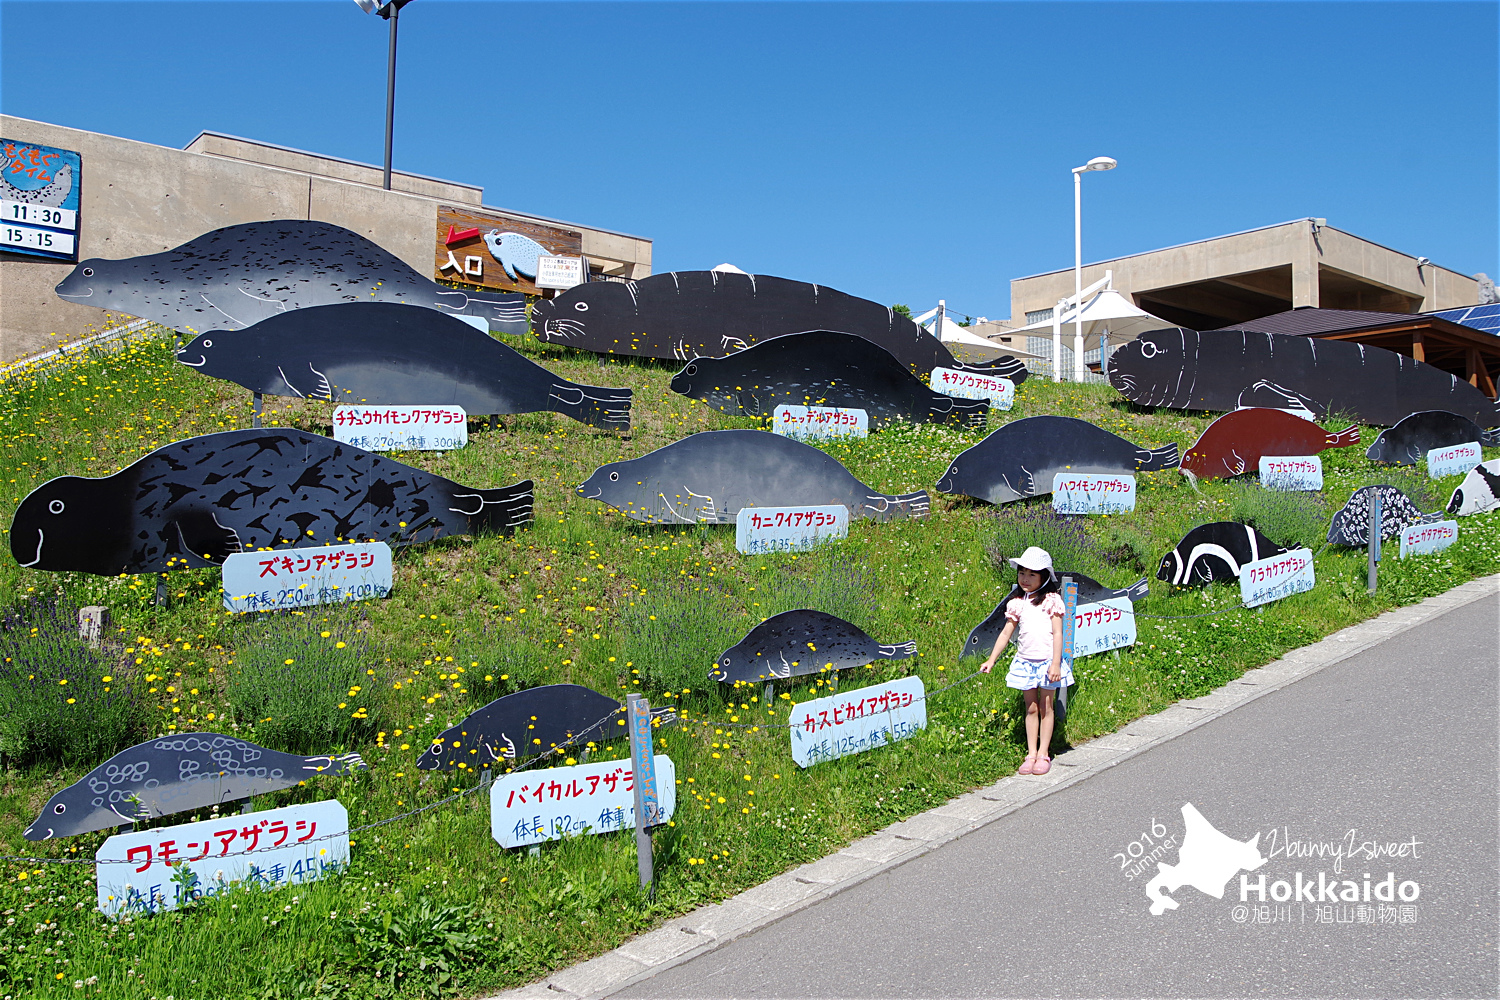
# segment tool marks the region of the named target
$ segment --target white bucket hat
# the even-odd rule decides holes
[[[1045,550],[1036,546],[1030,546],[1018,557],[1007,560],[1014,568],[1024,568],[1049,575],[1053,575],[1053,565],[1051,555]]]

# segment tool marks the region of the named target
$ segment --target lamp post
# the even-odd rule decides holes
[[[1112,170],[1117,166],[1117,161],[1109,157],[1095,157],[1082,166],[1073,168],[1075,215],[1075,295],[1073,305],[1075,316],[1074,365],[1074,381],[1083,382],[1085,369],[1081,311],[1081,295],[1082,291],[1081,270],[1081,179],[1084,172]],[[1055,366],[1060,359],[1054,358]]]
[[[367,13],[375,13],[389,21],[387,104],[383,185],[384,190],[391,190],[396,58],[399,10],[412,0],[355,0],[358,6]]]

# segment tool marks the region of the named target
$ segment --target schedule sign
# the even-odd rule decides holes
[[[74,261],[78,260],[79,193],[81,181],[81,154],[74,152],[0,137],[0,250],[57,260]]]

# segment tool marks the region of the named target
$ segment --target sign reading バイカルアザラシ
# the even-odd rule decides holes
[[[867,411],[861,408],[826,407],[780,404],[773,411],[772,432],[799,440],[820,440],[844,437],[867,437],[869,424]]]
[[[635,828],[634,783],[631,761],[627,759],[517,772],[498,776],[493,783],[490,812],[492,837],[503,847],[512,848],[584,834],[595,834]],[[659,796],[655,823],[665,823],[675,813],[676,791],[675,767],[668,755],[656,754],[653,758]]]
[[[81,174],[81,153],[9,139],[0,138],[0,247],[7,252],[77,262]]]
[[[96,859],[98,908],[111,917],[176,909],[193,900],[216,894],[236,883],[268,889],[304,883],[340,871],[349,861],[348,815],[344,806],[334,799],[248,813],[228,813],[216,819],[113,835],[97,850]]]
[[[1073,651],[1075,658],[1132,645],[1137,641],[1137,630],[1132,601],[1127,596],[1078,606],[1075,611]]]
[[[1241,568],[1239,578],[1242,602],[1248,608],[1313,589],[1315,582],[1312,553],[1308,549],[1300,548],[1244,564]]]
[[[445,450],[464,447],[468,443],[466,411],[460,406],[443,404],[423,406],[403,405],[339,405],[334,408],[332,426],[334,439],[370,451]]]
[[[961,371],[939,366],[932,369],[929,385],[934,391],[957,398],[989,400],[993,409],[1008,410],[1013,407],[1015,396],[1015,383],[1006,378],[968,371]]]
[[[1476,441],[1429,450],[1427,454],[1428,471],[1431,478],[1438,478],[1465,473],[1480,463],[1483,459],[1480,443]]]
[[[1399,542],[1399,557],[1404,558],[1409,556],[1435,553],[1447,548],[1457,540],[1459,533],[1457,521],[1449,520],[1434,523],[1406,525],[1401,532]]]
[[[792,710],[790,722],[791,749],[794,762],[803,767],[876,748],[911,736],[926,726],[925,689],[920,677],[913,676],[797,704]]]
[[[736,514],[736,549],[742,553],[749,554],[805,550],[823,542],[848,536],[849,509],[840,504],[794,507],[743,507]]]
[[[1054,475],[1052,487],[1053,505],[1055,511],[1062,514],[1100,514],[1119,513],[1134,510],[1136,502],[1136,481],[1134,476],[1119,474],[1078,474],[1061,472]]]
[[[1259,457],[1259,479],[1263,488],[1275,491],[1317,491],[1323,489],[1323,472],[1320,455],[1296,456],[1263,456]]]
[[[232,553],[222,564],[223,605],[230,611],[260,611],[381,598],[389,594],[393,585],[391,549],[384,541],[264,551]]]

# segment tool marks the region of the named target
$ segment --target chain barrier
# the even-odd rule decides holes
[[[1161,620],[1180,620],[1193,619],[1213,616],[1233,611],[1251,608],[1247,605],[1242,603],[1231,607],[1203,613],[1190,615],[1154,615],[1139,613],[1133,613],[1135,618],[1141,618]]]
[[[739,723],[727,721],[704,720],[697,720],[696,724],[711,725],[732,728],[769,729],[787,729],[796,728],[797,723]],[[940,693],[967,682],[982,673],[977,669],[968,675],[941,687],[924,693],[921,698],[914,698],[912,704],[930,699]],[[695,720],[685,715],[678,715],[682,722],[693,724]]]

